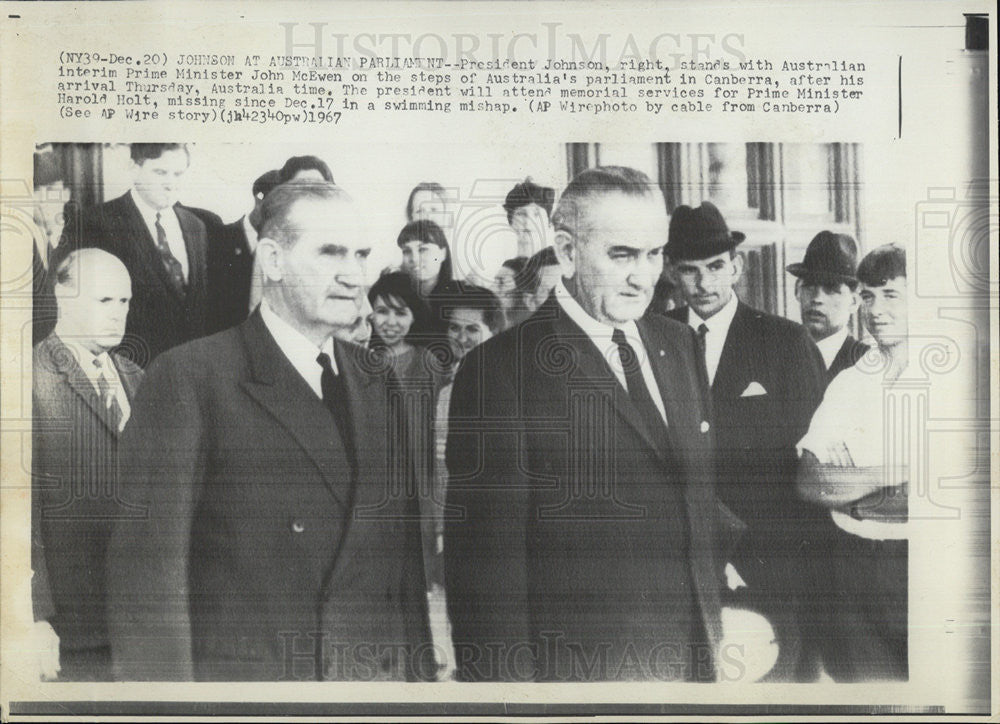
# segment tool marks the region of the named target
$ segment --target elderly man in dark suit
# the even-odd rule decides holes
[[[786,270],[796,277],[795,295],[800,304],[802,321],[820,350],[826,368],[828,383],[840,372],[854,365],[870,348],[849,334],[849,323],[859,304],[856,273],[857,263],[857,244],[851,236],[821,230],[809,244],[802,262],[789,265]]]
[[[178,184],[190,164],[189,152],[184,144],[140,143],[131,145],[133,187],[123,195],[95,207],[68,214],[61,244],[71,249],[86,247],[101,248],[119,257],[125,263],[133,282],[133,296],[124,345],[130,349],[135,360],[143,366],[164,350],[206,334],[208,309],[207,246],[205,225],[193,212],[177,203]]]
[[[362,349],[334,338],[336,330],[354,323],[368,249],[352,200],[334,184],[284,184],[266,196],[257,253],[265,279],[262,305],[242,325],[167,352],[151,365],[122,446],[123,467],[129,483],[127,497],[149,510],[146,522],[117,526],[111,547],[109,617],[116,677],[123,679],[206,680],[406,680],[433,676],[434,655],[429,636],[417,501],[412,482],[412,462],[399,448],[408,421],[390,416],[386,381]]]
[[[642,319],[659,272],[667,222],[662,195],[644,174],[625,167],[587,169],[568,184],[555,213],[556,250],[565,275],[544,305],[529,319],[472,350],[465,358],[454,382],[446,454],[449,473],[445,543],[447,599],[459,677],[468,680],[712,680],[719,665],[721,558],[716,539],[722,512],[713,492],[708,398],[698,369],[694,335],[684,326],[665,318]]]
[[[666,250],[672,273],[687,304],[667,314],[696,330],[711,391],[717,447],[718,488],[721,499],[749,526],[735,566],[748,584],[753,604],[767,614],[776,630],[780,654],[771,677],[778,679],[794,679],[811,674],[799,672],[802,647],[796,612],[798,596],[807,594],[811,566],[808,548],[820,511],[799,499],[795,490],[797,459],[795,445],[806,429],[826,387],[823,360],[805,328],[795,322],[750,308],[738,299],[733,289],[743,270],[743,258],[734,248],[746,238],[741,232],[730,232],[719,210],[707,201],[697,208],[680,205],[672,214]]]
[[[113,351],[124,333],[131,295],[131,284],[127,270],[118,259],[99,249],[84,249],[53,260],[54,292],[59,317],[55,329],[33,349],[32,506],[32,589],[36,633],[53,645],[40,649],[50,654],[42,667],[43,677],[62,680],[110,680],[111,662],[105,611],[105,558],[114,518],[139,513],[121,501],[118,473],[118,441],[142,375],[141,369]]]

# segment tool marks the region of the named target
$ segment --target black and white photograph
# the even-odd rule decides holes
[[[381,58],[362,52],[342,66],[345,37],[295,15],[276,24],[288,54],[181,53],[146,36],[149,54],[123,57],[56,43],[56,100],[37,104],[60,118],[30,132],[4,111],[4,151],[27,176],[3,175],[4,564],[5,721],[41,716],[372,717],[982,715],[991,713],[991,441],[995,441],[991,317],[996,318],[996,185],[993,17],[953,12],[939,74],[941,123],[911,115],[931,107],[903,81],[904,53],[797,61],[751,60],[750,42],[719,32],[716,59],[573,62],[551,57],[536,68],[508,44],[506,61],[477,56],[456,20],[457,59],[438,65],[429,43]],[[550,45],[564,31],[575,56],[583,37],[543,22]],[[392,24],[358,10],[345,28]],[[871,77],[899,96],[873,103]],[[484,9],[479,3],[415,3],[413,7]],[[514,3],[523,27],[536,28],[528,3]],[[3,3],[11,23],[24,4]],[[864,103],[884,114],[866,124]]]

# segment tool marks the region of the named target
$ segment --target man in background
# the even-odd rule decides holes
[[[174,143],[135,143],[130,147],[133,187],[122,196],[94,207],[80,210],[79,216],[67,219],[61,244],[69,250],[90,247],[103,249],[123,260],[132,280],[133,296],[123,344],[142,367],[162,352],[184,342],[204,335],[208,330],[210,300],[207,267],[207,238],[205,225],[195,214],[177,203],[178,187],[191,162],[186,145]]]
[[[59,156],[49,147],[39,147],[34,154],[33,195],[34,199],[33,220],[35,224],[33,254],[33,279],[32,346],[36,345],[52,331],[56,322],[57,310],[52,288],[52,280],[49,271],[50,260],[59,243],[64,227],[64,208],[71,195],[64,182],[62,165]]]
[[[82,249],[54,259],[54,293],[59,316],[54,331],[34,348],[32,358],[32,593],[36,633],[44,657],[41,673],[45,679],[102,681],[111,679],[111,658],[105,610],[105,558],[114,518],[139,513],[121,501],[118,471],[118,438],[129,419],[132,401],[142,378],[142,370],[113,350],[122,340],[132,292],[128,272],[119,259],[99,249]]]
[[[844,371],[831,382],[804,438],[797,444],[801,452],[798,489],[803,498],[829,511],[833,531],[824,551],[825,586],[819,590],[829,607],[821,618],[824,634],[821,639],[823,668],[837,682],[908,679],[908,490],[912,468],[907,442],[891,432],[898,419],[890,416],[892,397],[905,398],[905,390],[887,394],[905,374],[909,363],[906,255],[901,247],[887,244],[870,252],[858,267],[862,321],[877,343],[878,368],[855,366]]]
[[[510,226],[517,236],[517,256],[529,257],[550,245],[552,228],[550,219],[555,199],[554,189],[536,184],[529,177],[523,182],[514,186],[506,196],[503,206]]]
[[[857,245],[852,237],[823,230],[810,242],[802,262],[789,265],[786,270],[796,277],[795,295],[800,305],[802,321],[820,350],[827,372],[827,381],[831,380],[840,372],[854,365],[870,348],[849,334],[849,324],[858,306],[856,270],[857,262]]]
[[[825,388],[825,370],[821,356],[805,328],[795,322],[750,308],[740,301],[733,290],[742,273],[744,258],[734,249],[746,238],[741,232],[730,231],[717,207],[706,201],[698,208],[680,205],[671,216],[667,252],[671,269],[687,305],[668,312],[668,316],[688,324],[697,334],[713,406],[719,498],[749,527],[734,567],[748,584],[753,605],[768,617],[776,631],[780,653],[771,677],[778,680],[794,680],[812,675],[798,670],[803,658],[797,608],[809,592],[808,553],[819,511],[799,499],[795,492],[796,455],[795,444],[804,432]]]
[[[261,211],[264,199],[280,182],[279,171],[271,170],[258,177],[252,184],[253,208],[237,220],[210,231],[211,241],[208,251],[208,265],[211,318],[210,331],[219,331],[241,323],[260,302],[262,286],[262,274],[254,259],[262,218]]]
[[[291,181],[321,183],[333,183],[334,179],[328,164],[317,156],[306,155],[290,157],[279,171],[279,183],[286,183]]]

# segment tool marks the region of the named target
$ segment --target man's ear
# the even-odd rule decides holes
[[[734,272],[733,281],[734,285],[739,280],[743,273],[745,266],[745,260],[743,254],[740,252],[735,252],[733,256],[733,262]]]
[[[265,278],[273,282],[280,282],[283,277],[283,263],[284,249],[278,242],[267,237],[263,237],[258,240],[255,254]]]
[[[564,229],[561,229],[554,232],[553,243],[554,251],[562,269],[563,277],[572,279],[575,275],[575,265],[576,253],[574,236]]]
[[[794,288],[794,295],[796,299],[801,302],[800,295],[802,284],[802,278],[796,277]]]

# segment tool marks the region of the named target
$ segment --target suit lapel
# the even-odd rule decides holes
[[[137,374],[134,370],[126,369],[117,353],[111,352],[109,355],[114,364],[126,395],[130,403],[134,398],[141,380],[141,373]]]
[[[650,359],[650,363],[665,411],[670,439],[675,442],[682,442],[678,439],[689,427],[683,407],[675,392],[687,386],[685,380],[689,375],[678,355],[677,350],[666,346],[661,341],[653,339],[647,326],[641,319],[638,323],[639,333]]]
[[[183,296],[181,291],[176,288],[167,270],[156,244],[143,217],[130,193],[125,195],[125,207],[127,211],[126,223],[131,237],[136,240],[145,267],[152,270],[155,277],[168,292],[179,304],[183,304]]]
[[[173,211],[177,216],[188,258],[188,297],[200,297],[205,288],[206,250],[203,236],[200,232],[200,223],[197,217],[175,204]]]
[[[691,543],[691,573],[706,632],[712,651],[718,655],[721,638],[720,601],[716,571],[714,524],[717,504],[711,472],[711,460],[697,456],[710,454],[707,432],[700,425],[710,417],[709,410],[692,410],[696,396],[691,391],[706,384],[704,378],[698,379],[699,371],[686,364],[677,349],[655,342],[647,325],[640,320],[639,327],[664,404],[667,417],[674,463],[679,466],[679,474],[684,484],[684,492]]]
[[[244,390],[268,411],[291,436],[316,466],[331,494],[343,508],[347,509],[349,502],[351,472],[346,453],[334,429],[334,424],[329,412],[311,388],[287,359],[268,331],[258,310],[241,327],[252,378],[240,384]]]
[[[753,335],[749,333],[748,323],[752,313],[742,302],[738,302],[738,307],[728,331],[720,360],[712,385],[713,398],[721,399],[739,396],[745,388],[751,363],[757,356],[752,348],[754,343]]]
[[[862,344],[852,336],[848,335],[844,341],[827,372],[827,382],[831,381],[840,372],[847,369],[855,364],[864,354],[868,349],[867,345]]]
[[[667,452],[655,438],[615,375],[607,360],[591,338],[574,322],[565,314],[554,298],[550,298],[551,305],[550,310],[554,316],[553,326],[557,337],[568,346],[576,350],[576,368],[570,374],[571,379],[589,381],[587,382],[603,381],[610,392],[609,396],[616,414],[621,420],[637,432],[662,461],[667,462]]]
[[[106,409],[99,395],[80,365],[75,353],[54,334],[47,339],[47,352],[55,369],[63,376],[68,387],[86,404],[105,427],[117,437],[119,433],[117,426],[113,425]]]
[[[387,422],[387,413],[384,396],[370,389],[378,381],[386,382],[383,376],[365,368],[363,348],[334,339],[334,354],[338,372],[342,377],[350,423],[349,437],[353,442],[360,478],[370,477],[361,472],[385,471],[379,482],[387,481],[389,476],[399,474],[385,460],[377,458],[377,451],[392,451],[397,444],[403,444],[402,440],[390,438]],[[356,508],[368,504],[380,503],[386,491],[382,485],[356,486],[352,507]],[[371,440],[378,435],[386,437],[383,441]]]

